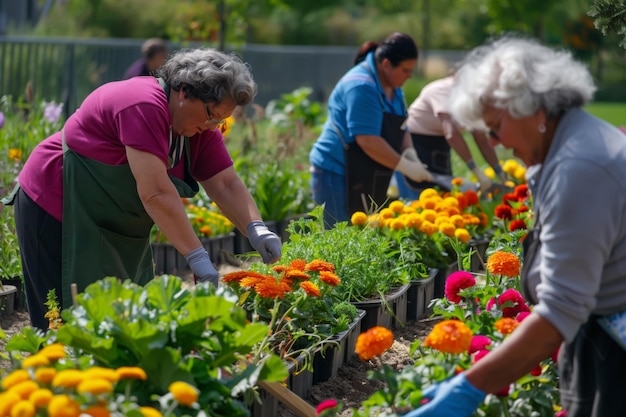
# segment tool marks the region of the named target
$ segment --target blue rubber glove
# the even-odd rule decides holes
[[[263,222],[258,220],[256,221],[252,221],[247,227],[248,238],[252,247],[259,253],[266,264],[278,261],[282,255],[282,244],[280,239],[276,234],[269,230]]]
[[[486,396],[486,393],[473,386],[466,378],[464,373],[461,373],[452,378],[437,384],[431,386],[423,392],[424,397],[432,399],[428,403],[404,415],[404,417],[469,417],[478,407],[483,401]]]
[[[186,255],[185,258],[191,270],[199,282],[204,282],[208,281],[212,283],[217,287],[219,279],[219,275],[214,266],[207,252],[201,245]]]

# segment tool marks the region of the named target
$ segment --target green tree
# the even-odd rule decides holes
[[[595,26],[605,35],[612,33],[622,36],[622,38],[619,44],[621,47],[626,48],[626,1],[622,0],[594,0],[589,12],[588,15],[595,19]]]

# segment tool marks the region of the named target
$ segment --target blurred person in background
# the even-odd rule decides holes
[[[141,48],[142,57],[133,63],[125,72],[123,78],[126,79],[137,76],[146,76],[153,75],[156,70],[163,65],[167,57],[168,52],[166,43],[162,39],[156,38],[145,40]]]
[[[324,216],[327,227],[332,227],[335,222],[347,221],[354,211],[368,211],[384,205],[387,199],[387,190],[394,168],[415,181],[427,181],[433,178],[418,158],[405,126],[406,106],[402,86],[412,75],[418,59],[418,49],[412,37],[402,33],[392,33],[381,43],[370,41],[364,43],[356,54],[353,67],[341,78],[332,91],[328,103],[328,117],[322,132],[310,152],[310,159],[312,175],[311,184],[314,202],[325,205]]]

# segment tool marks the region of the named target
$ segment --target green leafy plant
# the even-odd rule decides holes
[[[10,279],[22,277],[22,271],[21,258],[15,226],[13,211],[11,207],[0,207],[0,288],[2,288],[2,279]]]
[[[141,384],[132,386],[132,393],[137,404],[155,406],[153,395],[166,395],[171,384],[180,381],[196,387],[200,393],[197,401],[201,410],[209,415],[222,416],[244,416],[248,413],[240,399],[251,394],[258,381],[283,381],[287,376],[286,366],[278,357],[268,352],[251,360],[249,356],[254,346],[266,337],[268,330],[265,324],[248,324],[245,311],[236,305],[236,297],[225,288],[216,289],[203,283],[191,289],[184,288],[181,280],[173,276],[161,276],[142,287],[128,281],[122,282],[114,278],[106,278],[91,285],[83,293],[78,295],[75,306],[62,312],[63,324],[58,331],[49,331],[45,335],[28,327],[8,341],[7,350],[18,357],[21,352],[37,353],[44,344],[54,342],[61,343],[68,348],[71,355],[93,365],[115,369],[128,366],[137,366],[145,372],[146,380]]]

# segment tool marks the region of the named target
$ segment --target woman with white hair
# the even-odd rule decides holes
[[[622,416],[626,407],[626,352],[625,335],[612,332],[611,327],[626,329],[626,137],[616,128],[581,109],[592,97],[595,87],[587,68],[573,59],[570,53],[546,47],[532,40],[504,37],[476,49],[468,55],[457,73],[449,104],[453,117],[465,126],[489,130],[491,143],[509,147],[528,167],[527,175],[534,201],[535,228],[526,238],[522,282],[525,295],[534,305],[532,312],[504,343],[465,372],[426,389],[423,393],[430,402],[407,415],[412,416],[470,416],[488,393],[495,393],[526,374],[541,361],[549,357],[560,347],[558,363],[561,400],[568,417]]]
[[[158,71],[158,77],[143,76],[106,84],[93,91],[65,124],[61,132],[55,133],[37,146],[18,177],[19,187],[14,199],[16,223],[23,264],[26,293],[32,325],[47,329],[45,301],[49,291],[54,289],[63,307],[71,305],[70,284],[76,283],[79,291],[100,278],[111,275],[143,284],[155,277],[149,239],[150,230],[155,223],[173,245],[186,259],[197,280],[218,283],[218,274],[208,254],[193,230],[180,197],[190,197],[199,191],[198,182],[224,213],[248,238],[265,262],[274,262],[281,257],[281,240],[265,226],[253,198],[235,171],[220,129],[236,107],[250,103],[258,89],[248,66],[236,56],[211,49],[178,50]]]

